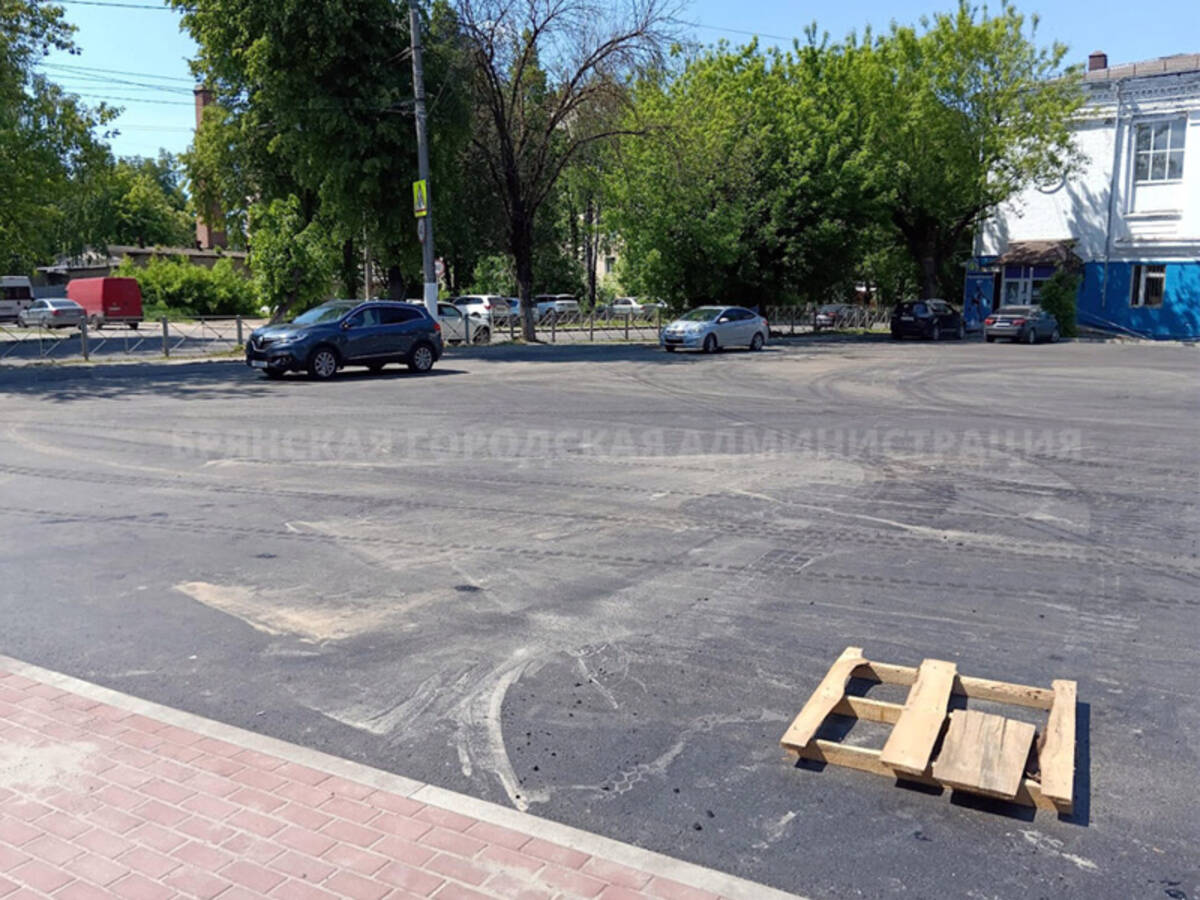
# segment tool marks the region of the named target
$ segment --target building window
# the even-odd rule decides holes
[[[616,257],[612,256],[605,257],[604,266],[606,275],[613,273],[616,265]]]
[[[1151,307],[1158,307],[1162,305],[1165,281],[1165,265],[1135,265],[1133,269],[1133,275],[1131,287],[1130,305],[1134,307],[1146,306]]]
[[[1152,182],[1182,179],[1183,175],[1186,117],[1145,123],[1135,126],[1135,182]]]

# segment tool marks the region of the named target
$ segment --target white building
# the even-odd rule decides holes
[[[1075,130],[1077,145],[1087,159],[1083,171],[1062,183],[1031,187],[1002,207],[977,235],[974,264],[967,273],[966,305],[1038,302],[1040,285],[1059,265],[1079,265],[1083,277],[1078,300],[1079,323],[1107,330],[1167,338],[1200,338],[1200,54],[1185,54],[1109,68],[1104,53],[1092,53],[1083,81],[1087,101]]]

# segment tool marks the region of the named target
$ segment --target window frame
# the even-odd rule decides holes
[[[1165,286],[1166,264],[1140,263],[1134,265],[1131,279],[1130,302],[1130,308],[1162,308],[1165,297]],[[1152,300],[1147,300],[1147,280],[1159,283],[1157,298]]]
[[[1151,185],[1182,182],[1186,157],[1186,137],[1189,117],[1185,114],[1181,116],[1163,117],[1135,122],[1131,138],[1132,143],[1130,156],[1132,169],[1132,180],[1135,185]],[[1166,125],[1165,146],[1156,146],[1157,129]],[[1179,161],[1179,167],[1175,175],[1171,175],[1171,161],[1176,155]],[[1161,175],[1155,176],[1155,163],[1158,158],[1162,160]],[[1143,157],[1146,161],[1144,174],[1139,174],[1139,164]],[[1143,134],[1147,135],[1146,145],[1143,150],[1141,138]],[[1178,144],[1174,143],[1178,136]]]

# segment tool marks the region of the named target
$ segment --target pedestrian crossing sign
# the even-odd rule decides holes
[[[413,182],[413,202],[414,216],[418,217],[425,217],[428,213],[428,200],[427,181],[423,179]]]

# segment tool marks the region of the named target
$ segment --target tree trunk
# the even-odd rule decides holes
[[[513,222],[510,238],[510,247],[514,260],[521,311],[522,335],[526,341],[533,342],[537,341],[533,302],[533,232],[532,221],[520,220]]]
[[[406,285],[399,265],[390,265],[387,270],[388,290],[388,300],[402,301],[406,299]]]
[[[345,299],[357,299],[358,293],[358,261],[353,239],[346,239],[342,247],[342,262],[340,276]]]
[[[597,230],[597,224],[599,217],[598,205],[593,197],[589,195],[586,206],[585,221],[585,261],[589,308],[595,311],[596,305],[598,251],[599,237]]]
[[[940,267],[938,254],[931,249],[921,253],[919,257],[921,276],[921,299],[931,299],[939,296],[939,279],[938,275]]]

